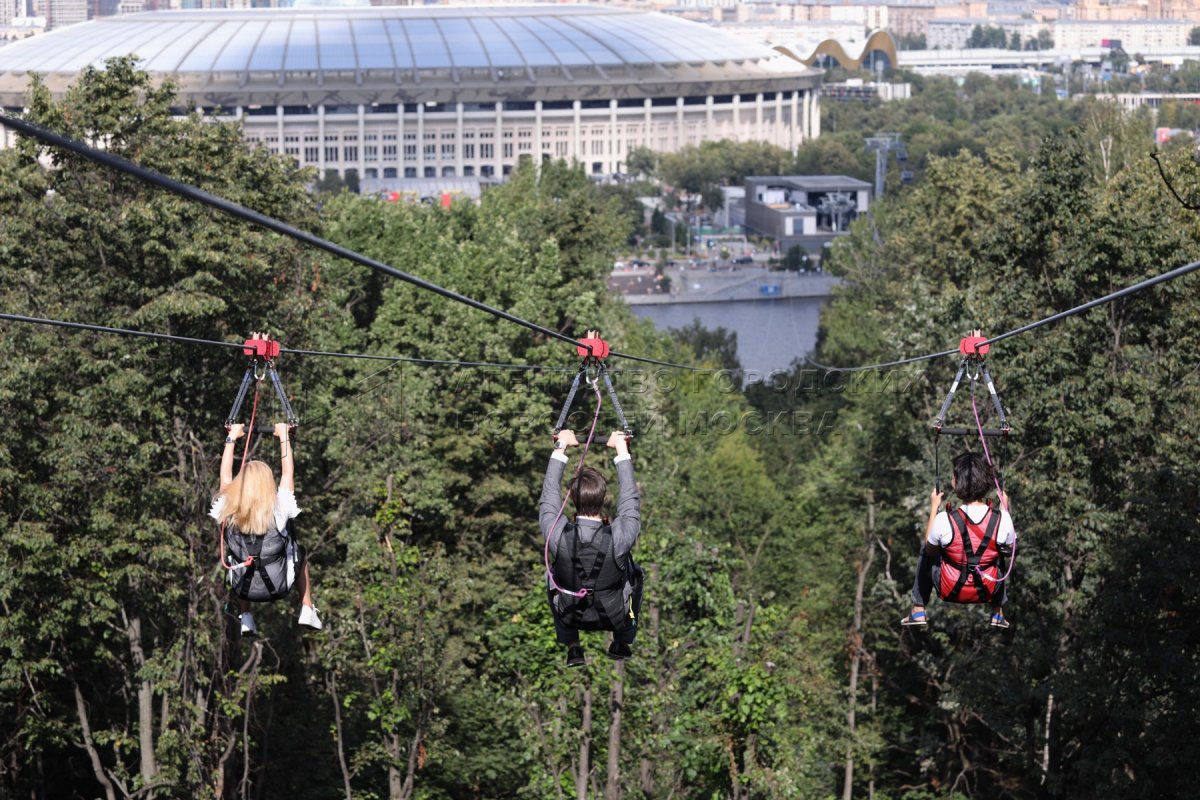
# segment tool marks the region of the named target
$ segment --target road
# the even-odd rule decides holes
[[[827,297],[839,280],[824,273],[799,273],[769,270],[755,266],[734,265],[713,272],[706,268],[668,269],[664,273],[669,279],[669,290],[664,292],[656,281],[652,268],[618,271],[611,275],[608,284],[613,291],[620,294],[632,305],[710,302],[793,298],[798,297]]]

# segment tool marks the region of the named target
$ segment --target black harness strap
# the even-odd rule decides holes
[[[580,554],[582,543],[579,538],[580,530],[579,525],[572,525],[575,542],[574,554],[572,559],[577,578],[581,588],[588,587],[594,588],[602,569],[608,553],[611,548],[611,530],[608,525],[602,526],[596,533],[592,542],[590,563],[585,564],[585,557]]]
[[[998,529],[1000,518],[1000,514],[988,508],[988,524],[978,548],[973,548],[969,533],[969,518],[964,510],[960,508],[948,513],[947,517],[951,524],[952,534],[960,537],[966,559],[965,563],[952,563],[960,571],[955,585],[945,599],[949,602],[956,602],[969,576],[984,602],[990,602],[993,593],[983,578],[978,568],[981,561]]]

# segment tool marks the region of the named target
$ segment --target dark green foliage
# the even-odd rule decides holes
[[[207,511],[225,416],[243,366],[239,353],[5,323],[0,403],[9,423],[0,434],[0,796],[533,798],[582,797],[821,798],[839,794],[850,761],[854,797],[1186,797],[1196,761],[1197,441],[1193,428],[1199,303],[1191,277],[996,346],[990,360],[1017,433],[1000,451],[1021,537],[1007,634],[988,630],[982,611],[932,604],[930,630],[900,632],[933,467],[927,426],[954,370],[949,360],[894,371],[827,375],[808,364],[742,391],[730,335],[693,326],[667,336],[636,320],[604,288],[612,257],[641,219],[628,191],[598,188],[567,164],[526,165],[476,204],[406,207],[344,193],[312,199],[313,176],[243,144],[235,127],[170,118],[171,88],[154,88],[126,61],[87,72],[63,102],[36,87],[30,117],[404,269],[567,334],[598,328],[624,351],[712,368],[688,373],[615,362],[615,380],[636,433],[633,448],[645,503],[637,558],[649,574],[635,657],[618,668],[603,658],[604,636],[584,635],[592,665],[565,672],[547,608],[535,506],[553,421],[578,361],[568,346],[244,226],[68,156],[22,145],[0,154],[0,307],[7,311],[231,341],[264,326],[292,347],[546,366],[536,371],[454,369],[284,356],[280,368],[303,418],[298,441],[299,536],[309,550],[325,632],[299,637],[291,601],[259,609],[260,642],[232,639]],[[694,194],[753,172],[781,172],[825,153],[840,172],[866,169],[862,133],[901,129],[922,174],[916,184],[876,205],[822,261],[845,281],[823,317],[818,361],[848,365],[949,348],[968,329],[1005,330],[1187,262],[1200,248],[1200,223],[1171,199],[1144,155],[1149,120],[1095,104],[1054,106],[1017,86],[970,79],[961,86],[922,78],[920,104],[831,111],[837,131],[788,156],[757,146],[710,145],[659,163],[643,152],[641,171],[680,169],[675,185]],[[1182,196],[1200,197],[1200,174],[1182,146],[1163,155]],[[592,401],[584,390],[571,426],[586,431]],[[612,475],[599,442],[588,462]],[[968,397],[952,411],[966,425]],[[600,436],[616,426],[605,407]]]
[[[564,679],[545,603],[534,508],[552,423],[578,360],[569,348],[459,305],[313,253],[69,156],[25,143],[0,155],[0,300],[7,311],[230,341],[264,328],[293,347],[562,366],[530,372],[419,367],[284,356],[280,369],[303,419],[298,440],[299,535],[309,552],[326,632],[303,640],[294,630],[291,602],[257,609],[263,640],[240,642],[218,573],[207,500],[215,489],[221,425],[244,365],[236,350],[190,348],[47,328],[9,326],[1,341],[0,403],[12,422],[0,436],[4,548],[0,549],[0,703],[6,708],[0,794],[45,796],[529,797],[542,799],[575,786],[580,747],[590,746],[592,763],[579,778],[627,794],[694,796],[763,790],[780,797],[824,791],[832,730],[826,708],[834,666],[820,651],[790,648],[801,631],[786,609],[773,607],[753,569],[782,534],[774,515],[775,487],[736,420],[747,406],[731,386],[698,372],[694,381],[621,363],[615,377],[638,436],[635,450],[648,504],[639,558],[653,575],[636,659],[625,672],[600,664]],[[731,343],[697,331],[698,353],[636,321],[606,294],[611,257],[642,220],[631,190],[598,189],[579,171],[558,163],[524,167],[482,199],[447,209],[386,204],[347,193],[322,197],[321,217],[307,188],[315,177],[243,144],[237,127],[170,118],[172,96],[122,60],[86,73],[62,103],[36,88],[30,118],[304,228],[321,232],[363,253],[566,333],[598,328],[628,351],[668,359],[730,359]],[[605,769],[612,696],[626,693],[613,770]],[[584,392],[572,423],[583,429],[591,400]],[[810,731],[801,750],[791,744],[797,724]],[[722,496],[711,507],[695,499],[710,488]],[[585,707],[595,720],[589,732],[578,728]],[[606,409],[600,441],[616,422]],[[605,469],[599,442],[590,460]],[[260,417],[278,415],[266,400]]]

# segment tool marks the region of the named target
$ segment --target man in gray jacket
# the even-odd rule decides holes
[[[613,432],[606,443],[617,452],[614,461],[618,478],[617,514],[610,522],[602,516],[607,484],[598,471],[585,467],[571,483],[570,491],[576,514],[574,521],[567,521],[560,485],[568,463],[567,448],[580,444],[572,431],[564,430],[555,435],[555,448],[550,457],[539,503],[539,522],[554,576],[548,576],[548,591],[558,642],[567,647],[567,666],[581,666],[587,662],[579,638],[579,630],[613,630],[614,636],[607,655],[620,661],[633,655],[630,646],[635,639],[642,594],[642,571],[635,563],[631,553],[640,533],[640,499],[625,433]]]

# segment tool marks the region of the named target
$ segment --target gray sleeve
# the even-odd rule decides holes
[[[631,459],[625,459],[616,464],[618,483],[618,499],[616,516],[611,524],[614,538],[614,547],[616,555],[623,559],[635,546],[640,534],[640,496]]]
[[[544,541],[549,537],[549,548],[551,557],[555,556],[559,538],[567,522],[565,511],[559,517],[559,512],[563,502],[561,487],[562,478],[567,465],[564,461],[550,457],[545,476],[539,503],[539,525]]]

